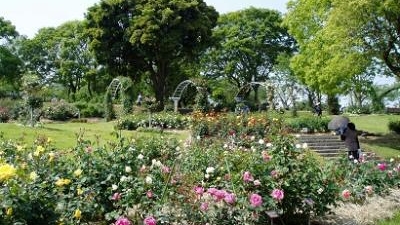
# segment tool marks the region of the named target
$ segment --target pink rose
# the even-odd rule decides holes
[[[209,206],[207,202],[203,202],[202,204],[201,202],[200,209],[202,211],[207,211]]]
[[[214,196],[213,194],[215,200],[218,201],[220,201],[224,199],[227,193],[225,190],[217,190],[214,194]]]
[[[349,199],[351,195],[351,192],[348,190],[346,189],[342,191],[342,197],[345,199]]]
[[[284,191],[280,189],[274,189],[271,194],[272,198],[278,201],[281,201],[284,197]]]
[[[267,151],[262,151],[262,156],[263,160],[267,162],[271,160],[272,156],[269,155]]]
[[[386,170],[387,166],[386,163],[378,163],[377,168],[382,171]]]
[[[118,218],[116,222],[115,221],[114,225],[131,225],[131,223],[128,219],[124,217],[119,217],[121,218]]]
[[[204,191],[204,188],[200,186],[196,186],[195,188],[194,186],[194,190],[197,195],[203,195]]]
[[[115,192],[117,193],[114,193],[111,199],[115,201],[117,201],[121,199],[121,193]]]
[[[245,171],[247,172],[244,172],[243,177],[243,181],[246,182],[250,182],[254,180],[254,179],[250,172],[249,171]]]
[[[147,216],[144,220],[144,224],[147,225],[156,225],[156,219],[154,217],[150,216],[148,218]]]
[[[224,201],[229,204],[234,204],[236,200],[235,197],[236,196],[232,193],[227,193],[225,196]]]
[[[170,173],[170,168],[166,166],[163,166],[162,168],[162,172],[165,174]]]
[[[251,206],[256,207],[261,206],[263,202],[262,199],[263,198],[259,195],[254,193],[250,196],[250,200]]]
[[[274,170],[272,170],[271,173],[270,172],[272,178],[278,178],[279,174],[278,171]]]
[[[146,192],[146,196],[149,198],[152,198],[153,196],[153,194],[151,190],[149,190]]]

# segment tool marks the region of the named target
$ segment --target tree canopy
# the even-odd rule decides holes
[[[189,58],[194,59],[202,49],[208,46],[212,28],[216,25],[218,14],[213,7],[209,7],[201,0],[104,0],[90,8],[86,16],[88,33],[91,40],[90,45],[100,63],[105,64],[109,72],[116,75],[129,76],[134,80],[138,80],[141,75],[147,75],[153,88],[157,102],[163,107],[166,96],[166,86],[170,77],[174,74],[179,74],[179,71],[173,71],[182,60]]]
[[[351,87],[353,77],[368,72],[373,65],[376,69],[387,67],[394,76],[400,77],[400,2],[396,0],[371,0],[367,1],[359,0],[293,0],[288,3],[288,12],[284,20],[289,29],[289,33],[294,36],[299,45],[299,53],[291,60],[291,65],[296,74],[305,84],[329,94],[337,94]]]
[[[217,26],[214,30],[213,35],[216,45],[207,50],[203,59],[204,73],[208,78],[226,78],[233,84],[239,88],[252,81],[264,81],[268,79],[279,54],[285,52],[292,52],[294,45],[294,39],[289,36],[286,29],[281,26],[282,18],[280,13],[274,10],[262,9],[252,7],[250,8],[225,14],[219,18]]]

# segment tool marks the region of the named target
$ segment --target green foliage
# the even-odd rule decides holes
[[[328,130],[328,124],[330,120],[330,118],[326,117],[306,116],[302,117],[297,117],[292,119],[287,122],[287,125],[291,130],[295,132],[299,132],[305,129],[310,133],[319,132],[327,132]]]
[[[164,112],[159,113],[144,113],[128,115],[118,119],[115,128],[118,130],[135,130],[142,127],[142,128],[151,127],[155,127],[163,129],[188,129],[190,120],[188,116],[185,116],[180,114]]]
[[[8,122],[8,121],[10,118],[10,114],[8,108],[1,106],[0,107],[0,123],[4,123]]]
[[[216,40],[216,44],[212,46],[205,53],[202,59],[202,64],[203,70],[206,76],[214,79],[226,79],[238,88],[252,81],[264,81],[268,79],[273,67],[276,63],[277,56],[283,52],[288,52],[292,51],[294,41],[288,34],[286,28],[281,26],[282,17],[277,11],[266,9],[260,9],[252,7],[250,8],[225,14],[220,16],[216,27],[213,32],[213,36]]]
[[[359,107],[355,105],[351,105],[351,106],[346,107],[345,111],[348,113],[353,114],[371,114],[372,112],[371,106],[367,105],[365,106]]]
[[[104,115],[104,105],[101,103],[97,103],[78,101],[80,102],[75,102],[73,103],[75,107],[79,109],[80,117],[87,117],[85,118],[92,117],[103,117]]]
[[[107,89],[107,90],[104,97],[104,106],[105,113],[104,111],[104,116],[106,120],[106,121],[110,121],[114,119],[115,117],[115,113],[113,105],[113,97],[111,91],[112,90]]]
[[[62,100],[58,101],[55,101],[50,103],[43,109],[44,117],[51,120],[64,121],[65,121],[72,118],[77,118],[79,113],[78,109],[74,105],[69,103]]]
[[[143,76],[149,79],[155,94],[157,110],[163,110],[165,97],[167,93],[167,86],[177,78],[172,74],[181,75],[181,62],[187,63],[191,59],[196,59],[199,53],[207,47],[210,42],[212,29],[216,24],[218,14],[215,9],[206,5],[203,1],[195,0],[179,0],[175,1],[163,0],[153,0],[149,1],[104,1],[90,8],[86,16],[86,25],[91,47],[100,63],[106,66],[107,71],[113,77],[122,76],[128,76],[137,82]]]
[[[388,126],[389,130],[394,132],[398,134],[400,134],[400,120],[395,121],[393,120],[394,121],[389,121]]]

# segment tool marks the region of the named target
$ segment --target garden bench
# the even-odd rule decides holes
[[[400,114],[400,108],[392,107],[387,107],[386,109],[386,113],[396,114]]]

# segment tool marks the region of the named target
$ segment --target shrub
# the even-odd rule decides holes
[[[0,105],[0,123],[4,123],[8,122],[9,118],[10,120],[10,115],[9,110],[5,107],[1,107]]]
[[[328,130],[328,124],[330,120],[329,118],[325,117],[300,117],[292,119],[288,123],[287,121],[288,128],[295,132],[299,132],[306,128],[308,132],[327,132]]]
[[[389,121],[388,126],[389,130],[394,132],[398,134],[400,134],[400,120],[396,121]]]
[[[370,114],[372,113],[372,109],[371,106],[364,106],[360,107],[353,105],[352,106],[348,106],[346,109],[346,112],[353,114]]]
[[[64,101],[57,101],[55,102],[51,102],[48,106],[44,108],[44,116],[45,118],[53,120],[64,121],[69,119],[78,117],[78,110],[75,106]]]

